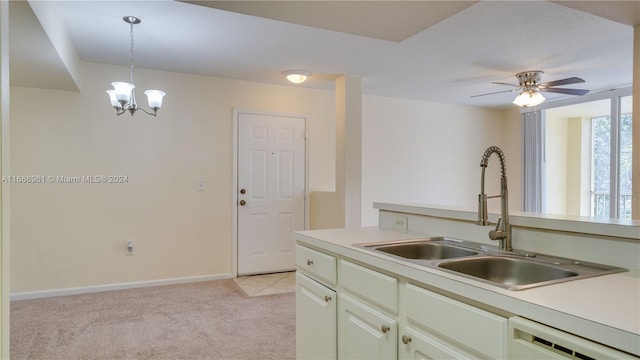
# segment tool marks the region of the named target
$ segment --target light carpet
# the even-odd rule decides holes
[[[45,360],[64,359],[295,359],[295,296],[293,292],[255,297],[248,297],[231,279],[190,284],[135,289],[33,300],[15,301],[11,303],[11,330],[10,355],[12,359],[41,359]]]

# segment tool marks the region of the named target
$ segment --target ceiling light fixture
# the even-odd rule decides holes
[[[287,71],[283,71],[283,75],[285,75],[288,81],[297,84],[303,83],[311,74],[311,72],[304,70],[285,70]]]
[[[536,106],[544,102],[545,100],[544,96],[540,92],[538,89],[532,87],[530,88],[526,88],[514,99],[513,104],[514,104],[520,107],[529,107]]]
[[[132,116],[139,109],[149,115],[156,116],[157,110],[161,108],[163,99],[165,92],[158,90],[145,90],[148,100],[148,104],[152,111],[152,113],[137,105],[135,100],[134,69],[134,34],[133,29],[135,24],[141,23],[140,19],[134,16],[124,16],[123,20],[130,25],[130,37],[131,41],[130,52],[130,83],[124,82],[111,82],[114,89],[106,91],[110,98],[111,103],[115,110],[118,116],[122,114],[128,110]]]

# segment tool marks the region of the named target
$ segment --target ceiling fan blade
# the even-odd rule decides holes
[[[586,81],[582,79],[576,77],[572,77],[570,78],[569,78],[553,81],[540,84],[537,86],[547,88],[556,86],[574,84],[580,83],[584,83]]]
[[[492,84],[506,85],[516,87],[521,87],[518,85],[508,83],[498,82],[492,82]]]
[[[587,94],[590,90],[577,89],[557,88],[541,88],[540,91],[545,92],[559,93],[573,95],[577,95],[579,96]]]
[[[520,89],[515,89],[511,90],[508,90],[495,92],[482,94],[476,95],[471,96],[471,99],[472,98],[489,95],[497,94],[502,93],[506,93],[518,91]]]

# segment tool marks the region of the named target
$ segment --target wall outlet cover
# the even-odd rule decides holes
[[[392,222],[393,220],[392,226],[394,230],[397,230],[404,231],[408,230],[408,216],[397,215],[395,216],[394,216]]]
[[[203,179],[199,179],[198,181],[197,179],[196,191],[205,191],[205,181]]]

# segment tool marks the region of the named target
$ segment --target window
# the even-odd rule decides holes
[[[631,218],[632,166],[632,99],[630,88],[602,95],[587,97],[590,101],[555,107],[551,104],[539,112],[544,123],[542,140],[538,140],[538,146],[544,150],[539,164],[542,168],[541,200],[546,213],[613,218]],[[526,169],[535,166],[533,162],[524,157],[525,170],[523,187],[528,191]],[[523,122],[531,118],[523,115]]]
[[[611,156],[611,127],[611,117],[597,117],[592,119],[593,126],[592,131],[592,176],[591,199],[591,216],[600,217],[610,217],[611,211],[611,206],[616,204],[610,196],[611,162],[617,163],[619,175],[618,184],[618,212],[617,217],[630,219],[631,215],[632,163],[631,159],[632,153],[632,116],[629,112],[619,116],[619,140],[620,146],[619,155]]]
[[[597,117],[591,119],[592,125],[591,158],[591,169],[590,204],[590,215],[596,217],[609,217],[610,209],[610,168],[611,120],[610,116],[603,116]]]
[[[632,124],[633,126],[631,110],[632,96],[622,97],[620,102],[622,113],[620,117],[619,154],[618,158],[619,168],[619,212],[617,217],[622,218],[631,219],[632,199]]]

